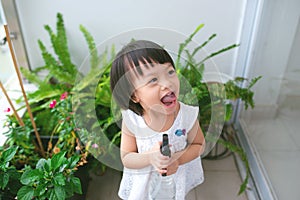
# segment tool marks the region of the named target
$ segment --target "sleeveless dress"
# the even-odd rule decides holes
[[[198,116],[198,107],[190,106],[180,102],[180,108],[176,118],[173,124],[169,130],[162,132],[157,132],[148,127],[142,117],[129,110],[122,111],[123,120],[129,130],[136,138],[137,148],[140,153],[150,150],[157,142],[162,141],[162,134],[168,134],[169,138],[169,144],[171,144],[171,153],[180,151],[185,149],[187,144],[187,135],[193,126]],[[131,200],[151,200],[151,193],[153,190],[153,186],[158,177],[160,177],[157,171],[151,165],[141,169],[129,169],[125,167],[124,168],[123,174],[118,194],[122,199]],[[190,162],[180,165],[177,171],[173,176],[176,187],[176,200],[184,200],[187,193],[192,189],[204,181],[203,171],[200,156]]]

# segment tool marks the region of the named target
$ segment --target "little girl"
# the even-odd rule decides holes
[[[150,41],[140,40],[129,43],[117,55],[112,65],[110,76],[111,89],[115,100],[122,110],[122,118],[121,157],[124,168],[123,175],[119,190],[119,196],[123,199],[134,200],[154,199],[153,192],[158,184],[157,176],[161,174],[165,174],[173,176],[176,190],[175,195],[177,200],[183,200],[185,196],[190,190],[203,182],[203,172],[200,155],[203,153],[204,149],[205,140],[198,121],[198,107],[190,106],[178,101],[179,91],[180,85],[173,61],[167,51],[157,44]],[[161,155],[160,149],[163,134],[168,134],[170,147],[172,152],[171,157]]]

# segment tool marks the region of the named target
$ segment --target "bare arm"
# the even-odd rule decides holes
[[[204,152],[205,146],[205,139],[202,131],[199,124],[198,120],[196,120],[192,128],[188,134],[188,144],[186,148],[182,151],[177,152],[172,155],[172,158],[171,163],[168,167],[167,175],[168,174],[169,175],[175,173],[177,170],[178,166],[186,163],[191,161],[200,156]]]
[[[138,169],[146,167],[150,165],[152,165],[158,170],[162,173],[166,172],[158,169],[166,168],[168,164],[169,158],[164,156],[160,153],[160,144],[158,143],[149,151],[141,153],[138,153],[137,147],[136,140],[135,136],[130,132],[124,123],[122,125],[121,146],[120,144],[121,152],[121,159],[124,166],[128,168],[134,169]]]

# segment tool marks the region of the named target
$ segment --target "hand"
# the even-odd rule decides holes
[[[177,172],[179,166],[179,162],[178,159],[174,160],[176,159],[171,159],[170,163],[167,167],[167,176],[170,175],[171,175]]]
[[[163,173],[167,173],[167,171],[166,169],[170,163],[170,161],[171,159],[167,156],[162,155],[160,151],[160,148],[162,144],[162,142],[159,142],[155,145],[154,145],[150,152],[149,159],[149,160],[151,164],[158,172],[162,174]]]

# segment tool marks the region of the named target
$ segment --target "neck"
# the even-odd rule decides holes
[[[159,132],[168,131],[166,130],[170,129],[174,122],[176,118],[179,108],[177,108],[174,112],[169,114],[165,114],[162,112],[158,112],[150,110],[149,110],[146,112],[145,112],[143,117],[145,121],[146,124],[153,130]]]

